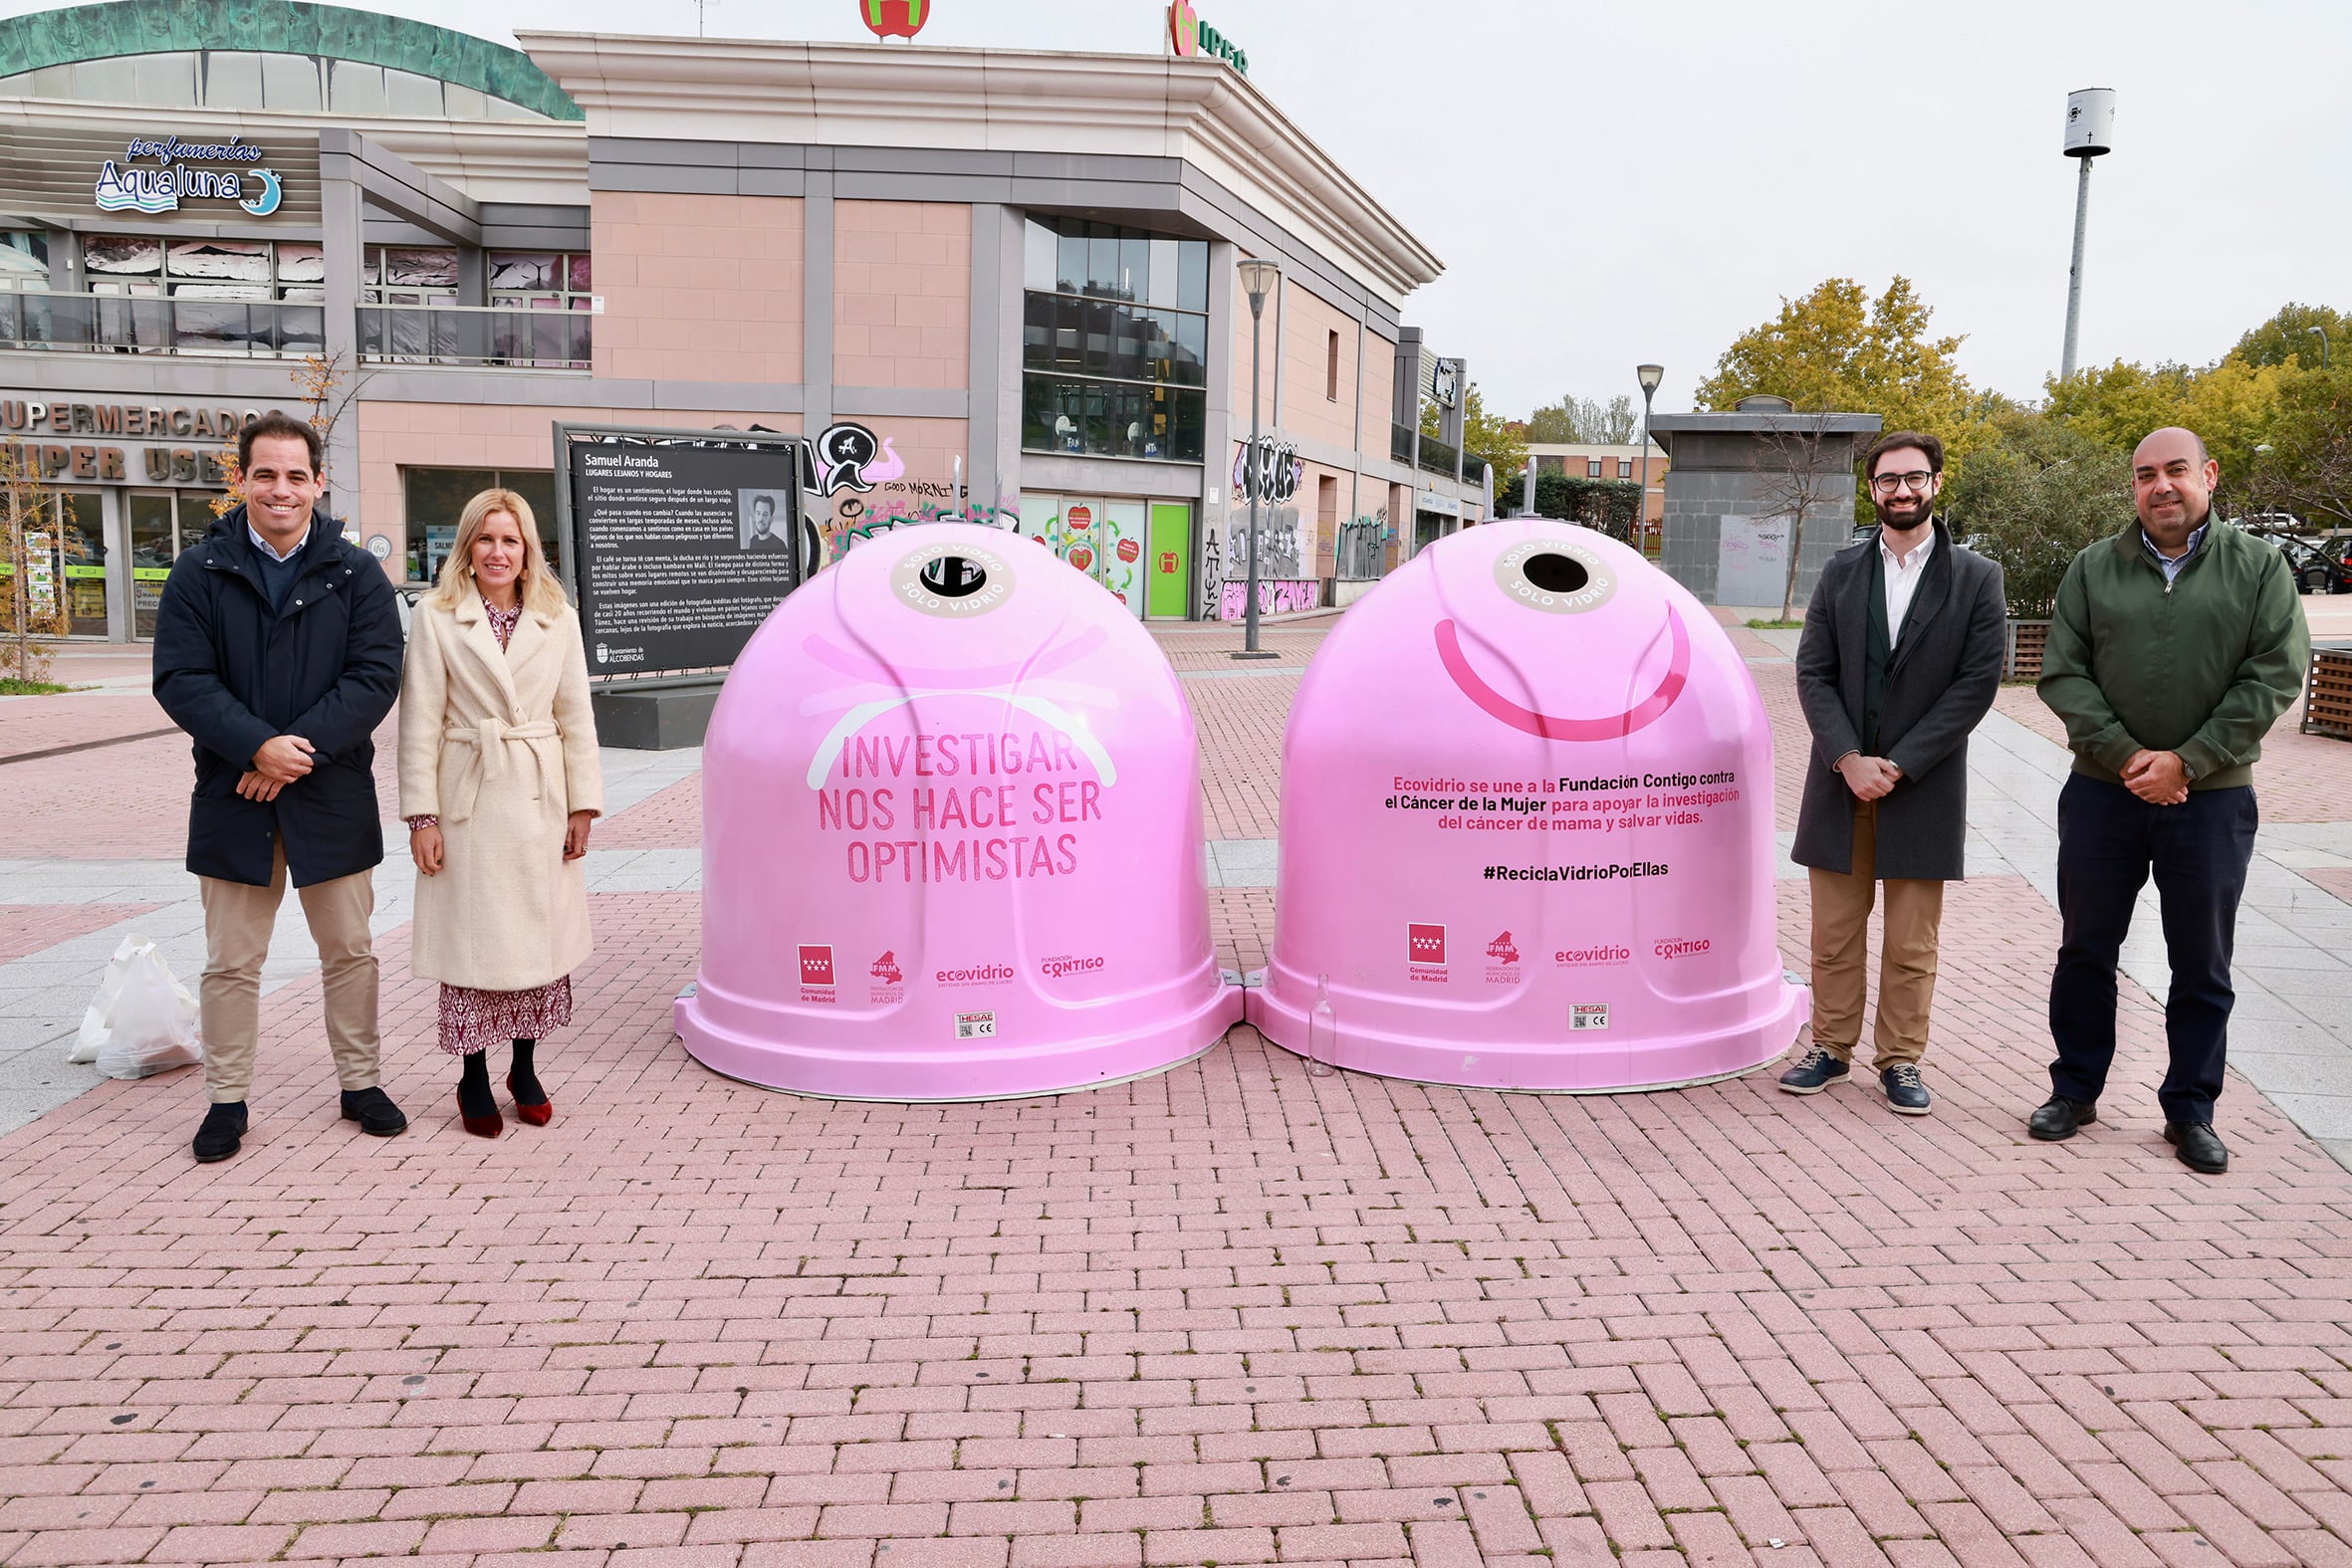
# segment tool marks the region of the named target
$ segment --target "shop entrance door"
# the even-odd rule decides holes
[[[1140,501],[1108,501],[1102,504],[1096,579],[1139,620],[1145,613],[1145,573],[1142,560],[1146,531],[1146,506]]]
[[[109,635],[107,493],[101,490],[62,489],[54,491],[37,516],[26,519],[30,563],[28,588],[39,612],[62,611],[66,636],[104,638]],[[4,587],[10,567],[0,559],[0,587]]]
[[[1139,619],[1144,612],[1145,574],[1142,568],[1146,517],[1145,504],[1138,501],[1105,501],[1098,498],[1024,495],[1019,532],[1044,544],[1072,568],[1082,571],[1114,595]]]
[[[133,637],[148,640],[153,636],[156,611],[172,563],[178,554],[203,538],[214,524],[211,493],[196,491],[131,492],[126,498],[128,519],[127,528]]]
[[[1147,551],[1149,565],[1146,613],[1153,618],[1184,619],[1189,611],[1191,509],[1187,503],[1153,503],[1150,508],[1150,524]]]

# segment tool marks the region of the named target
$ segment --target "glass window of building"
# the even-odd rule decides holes
[[[1628,459],[1620,459],[1617,466],[1618,470],[1617,476],[1620,480],[1631,479],[1633,475],[1633,462]]]
[[[458,290],[458,253],[454,248],[366,246],[362,285],[382,285],[381,289],[363,288],[363,297],[370,302],[397,303],[421,303],[434,298],[454,298]]]
[[[1587,477],[1593,479],[1601,479],[1603,472],[1603,464],[1601,459],[1593,458],[1587,460]]]
[[[328,108],[336,113],[380,114],[387,112],[384,79],[384,70],[381,66],[344,60],[333,60],[329,63]]]
[[[325,103],[321,63],[313,57],[271,53],[260,56],[265,108],[276,111],[320,112]]]
[[[45,576],[62,596],[69,636],[105,636],[109,633],[106,584],[107,559],[104,524],[105,495],[98,490],[64,489],[53,491],[36,516],[28,518],[27,544],[36,567],[30,581],[37,593]],[[9,568],[0,560],[0,583],[5,583]]]
[[[491,470],[411,467],[403,469],[405,531],[404,579],[413,583],[436,580],[443,561],[454,545],[458,523],[468,502],[483,489],[502,488],[514,491],[531,507],[545,558],[552,571],[562,571],[557,532],[554,470]]]
[[[136,57],[116,57],[107,59],[81,61],[74,64],[73,97],[79,100],[116,103],[135,103],[137,90]]]
[[[70,99],[73,95],[73,68],[71,64],[60,64],[0,78],[0,96],[52,99]]]
[[[197,79],[198,55],[192,51],[141,55],[133,58],[135,102],[144,106],[193,107],[198,104]]]
[[[488,290],[493,304],[524,304],[547,309],[588,309],[592,270],[588,253],[487,251]]]
[[[444,114],[442,84],[436,79],[392,68],[385,68],[386,105],[390,113],[404,116],[441,118]]]
[[[1101,222],[1032,215],[1025,235],[1024,447],[1031,450],[1179,461],[1201,461],[1207,368],[1207,241],[1162,237]]]
[[[133,492],[126,497],[134,626],[134,637],[149,638],[153,635],[155,615],[175,556],[202,538],[214,524],[213,493],[194,490]]]
[[[210,51],[205,58],[202,89],[204,103],[209,107],[252,109],[257,110],[265,107],[262,56],[249,51]]]
[[[0,96],[132,104],[156,108],[207,108],[318,112],[330,108],[340,112],[437,118],[547,120],[541,112],[467,87],[395,68],[296,54],[239,50],[202,50],[130,55],[49,66],[0,78]]]
[[[43,231],[0,230],[0,288],[10,287],[21,280],[45,284],[49,278],[48,235]]]

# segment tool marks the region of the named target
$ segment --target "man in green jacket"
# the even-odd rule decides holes
[[[2219,470],[2195,432],[2169,427],[2146,436],[2132,458],[2137,526],[2087,548],[2072,562],[2058,590],[2038,695],[2064,722],[2075,762],[2059,799],[2057,892],[2064,933],[2051,984],[2052,1097],[2029,1117],[2031,1137],[2058,1141],[2091,1121],[2116,1049],[2117,960],[2138,894],[2154,868],[2172,976],[2165,1014],[2171,1066],[2159,1093],[2167,1139],[2190,1168],[2211,1175],[2227,1170],[2228,1150],[2211,1125],[2225,1067],[2234,922],[2258,828],[2251,770],[2263,736],[2299,695],[2309,643],[2293,579],[2280,552],[2211,518]]]

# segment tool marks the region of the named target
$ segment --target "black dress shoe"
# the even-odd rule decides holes
[[[373,1136],[388,1137],[404,1131],[408,1125],[406,1117],[379,1087],[371,1087],[358,1091],[343,1091],[341,1098],[343,1118],[360,1123],[361,1131]]]
[[[2075,1101],[2062,1096],[2054,1096],[2032,1113],[2027,1124],[2029,1136],[2041,1141],[2059,1141],[2072,1137],[2081,1126],[2093,1124],[2096,1120],[2095,1102]]]
[[[247,1105],[241,1102],[213,1103],[192,1142],[193,1156],[198,1163],[214,1163],[228,1159],[240,1150],[242,1136],[248,1126]]]
[[[2176,1147],[2180,1162],[2203,1174],[2224,1174],[2230,1161],[2227,1148],[2210,1123],[2185,1123],[2168,1121],[2164,1130],[2165,1140]]]

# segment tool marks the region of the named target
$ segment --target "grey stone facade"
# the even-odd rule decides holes
[[[1661,567],[1705,602],[1717,604],[1724,517],[1782,517],[1788,512],[1786,466],[1803,446],[1817,440],[1823,480],[1802,524],[1795,604],[1802,606],[1821,567],[1850,536],[1855,492],[1854,465],[1883,423],[1878,414],[1794,412],[1778,399],[1750,398],[1731,412],[1655,415],[1649,428],[1672,462],[1664,483]],[[1767,606],[1776,612],[1779,594],[1774,591]]]

